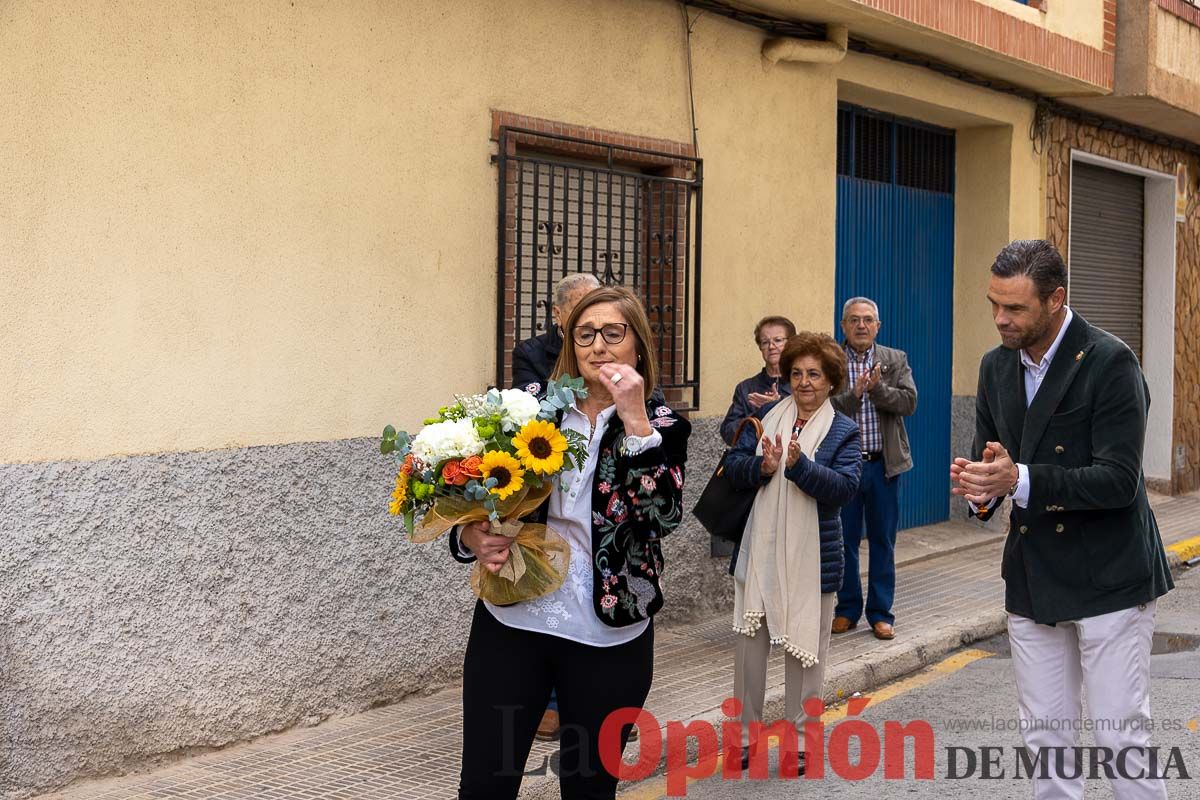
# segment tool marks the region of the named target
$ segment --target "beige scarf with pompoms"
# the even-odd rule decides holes
[[[786,445],[784,456],[771,480],[759,489],[741,542],[735,576],[735,600],[734,631],[753,637],[765,621],[772,645],[779,644],[806,667],[816,664],[821,631],[820,542],[819,520],[816,501],[785,477]],[[835,413],[828,399],[802,428],[797,440],[804,455],[811,460],[830,429]],[[763,420],[763,438],[780,436],[780,441],[789,442],[798,415],[795,400],[789,396],[773,407]],[[762,455],[761,439],[756,454]]]

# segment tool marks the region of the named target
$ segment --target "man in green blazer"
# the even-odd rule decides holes
[[[1041,748],[1076,747],[1081,713],[1081,688],[1085,685],[1097,743],[1117,753],[1129,747],[1124,775],[1135,776],[1146,767],[1150,739],[1149,662],[1156,599],[1173,587],[1156,521],[1147,499],[1141,461],[1150,396],[1136,356],[1122,341],[1089,323],[1066,306],[1067,269],[1055,247],[1044,240],[1018,240],[1007,245],[992,264],[988,298],[1003,345],[986,353],[980,366],[973,459],[956,458],[951,466],[952,491],[968,500],[976,517],[988,518],[1006,495],[1014,499],[1002,563],[1008,622],[1025,744],[1036,756]],[[1083,776],[1070,777],[1070,758],[1064,775],[1054,774],[1035,788],[1035,796],[1083,798]],[[1112,784],[1116,798],[1166,798],[1162,781],[1126,778],[1119,774]]]

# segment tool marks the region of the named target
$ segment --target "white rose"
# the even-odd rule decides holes
[[[530,421],[536,418],[540,410],[540,403],[535,396],[520,389],[505,389],[500,392],[502,406],[505,413],[502,425],[505,432],[511,432],[517,430]]]
[[[416,457],[426,464],[431,466],[452,458],[460,458],[481,454],[485,444],[476,431],[472,420],[466,419],[434,423],[425,426],[413,440],[412,451]]]

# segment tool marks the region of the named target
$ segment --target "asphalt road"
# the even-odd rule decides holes
[[[913,776],[912,744],[908,750],[904,779],[885,779],[883,766],[862,780],[848,780],[835,774],[828,760],[824,779],[781,780],[777,776],[778,750],[771,751],[769,780],[728,780],[717,777],[690,783],[686,796],[698,800],[779,800],[798,797],[855,799],[978,797],[999,800],[1031,798],[1033,790],[1028,779],[1014,777],[1022,735],[1015,728],[1016,698],[1007,637],[1000,636],[969,649],[990,652],[953,671],[906,690],[901,682],[895,695],[877,703],[873,702],[856,718],[868,721],[876,731],[883,731],[885,721],[928,720],[934,731],[934,778],[920,781]],[[1167,793],[1174,800],[1200,799],[1200,650],[1193,649],[1200,640],[1200,571],[1199,567],[1177,577],[1177,589],[1159,602],[1156,624],[1156,650],[1162,651],[1152,657],[1152,711],[1157,726],[1151,743],[1159,747],[1165,760],[1168,748],[1176,747],[1190,779],[1180,779],[1178,770],[1172,770]],[[948,778],[948,748],[969,748],[978,759],[971,777]],[[993,747],[1004,778],[982,779],[980,754],[983,747]],[[1090,800],[1114,797],[1103,777],[1087,781],[1086,797]],[[959,776],[966,771],[967,755],[958,749],[955,768]],[[857,764],[860,754],[857,740],[851,737],[849,765]],[[830,736],[840,722],[830,722],[825,731],[827,751],[832,755]],[[1094,745],[1091,733],[1083,732],[1080,745]],[[964,659],[982,655],[967,652]]]

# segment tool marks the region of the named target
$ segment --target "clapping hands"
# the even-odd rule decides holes
[[[767,392],[762,393],[754,392],[748,394],[747,399],[749,404],[752,409],[756,410],[760,408],[764,405],[779,400],[781,396],[777,385],[772,385],[771,389]]]
[[[859,375],[855,382],[854,389],[855,395],[860,398],[880,384],[882,372],[882,365],[877,363],[871,370],[865,371]]]
[[[781,461],[784,460],[787,468],[791,468],[799,459],[801,450],[798,442],[794,435],[788,442],[785,455],[785,448],[780,434],[776,434],[773,442],[769,436],[764,436],[762,440],[763,458],[761,469],[763,475],[773,475],[777,470]]]
[[[1016,483],[1019,472],[1007,450],[998,442],[987,442],[980,461],[972,462],[962,458],[955,458],[950,467],[950,476],[953,484],[952,493],[963,497],[978,506],[985,505],[995,498],[1005,496]]]

